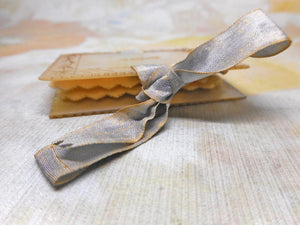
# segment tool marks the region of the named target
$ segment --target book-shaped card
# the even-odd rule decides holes
[[[136,73],[131,67],[134,65],[153,64],[172,65],[184,59],[188,54],[190,50],[159,50],[155,51],[129,51],[109,53],[94,53],[72,54],[61,55],[38,79],[51,82],[50,86],[57,90],[54,98],[49,116],[51,118],[56,118],[113,112],[123,107],[138,103],[135,97],[141,90],[141,83]],[[244,95],[225,81],[217,74],[205,78],[184,86],[174,97],[171,103],[173,105],[183,105],[212,102],[241,99],[246,97]]]

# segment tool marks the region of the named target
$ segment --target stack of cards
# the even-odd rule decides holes
[[[55,118],[113,112],[125,106],[138,103],[135,97],[141,90],[141,84],[136,72],[130,67],[134,65],[151,64],[172,65],[184,59],[190,51],[186,50],[165,50],[163,51],[129,51],[113,53],[95,53],[62,55],[40,76],[40,80],[51,81],[50,86],[57,89],[49,116],[51,118]],[[217,75],[212,76],[196,81],[185,86],[175,95],[171,103],[173,105],[181,105],[210,102],[229,100],[245,98],[244,95],[224,81]]]

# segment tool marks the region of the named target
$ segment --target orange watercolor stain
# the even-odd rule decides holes
[[[244,70],[231,71],[222,77],[245,94],[252,95],[266,92],[296,88],[300,88],[300,75],[297,63],[295,62],[287,62],[281,63],[272,59],[258,59],[250,58],[245,62],[250,65],[250,69]]]
[[[300,26],[298,26],[298,24],[289,23],[285,28],[286,29],[284,29],[289,36],[289,37],[293,39],[294,38],[300,37]]]
[[[207,41],[212,37],[208,36],[186,36],[188,37],[178,38],[172,39],[156,43],[152,44],[146,46],[145,49],[159,49],[180,48],[194,48]]]
[[[83,42],[87,36],[94,36],[95,34],[82,26],[76,22],[64,23],[54,23],[49,21],[37,20],[25,20],[13,27],[5,28],[0,30],[0,34],[1,46],[0,56],[6,56],[18,54],[37,49],[65,48],[71,46],[75,46]]]
[[[300,1],[298,0],[269,0],[270,6],[270,11],[273,12],[285,12],[296,13],[300,12]]]

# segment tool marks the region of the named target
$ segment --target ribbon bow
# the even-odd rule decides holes
[[[141,103],[124,108],[113,114],[99,121],[82,128],[69,133],[43,148],[36,153],[35,157],[39,165],[43,172],[53,185],[59,185],[68,182],[77,176],[89,166],[111,155],[131,149],[147,141],[161,129],[167,121],[168,115],[168,110],[172,97],[177,93],[180,88],[189,83],[206,77],[219,72],[224,73],[235,66],[248,57],[267,57],[272,56],[288,48],[291,42],[285,33],[260,10],[255,10],[242,17],[225,31],[195,49],[182,61],[171,67],[163,65],[145,65],[133,66],[142,83],[143,89],[136,97]]]

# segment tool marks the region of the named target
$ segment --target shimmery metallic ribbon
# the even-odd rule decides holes
[[[144,65],[134,66],[133,68],[137,73],[143,85],[143,89],[137,98],[141,103],[124,108],[106,118],[82,128],[69,133],[38,151],[34,156],[43,172],[53,185],[59,185],[68,182],[77,176],[89,166],[111,155],[131,149],[147,141],[161,129],[166,122],[168,117],[168,109],[172,98],[177,91],[186,84],[206,77],[219,72],[223,73],[236,65],[248,57],[268,57],[277,54],[289,47],[291,42],[285,33],[260,10],[256,10],[247,14],[241,18],[225,31],[214,38],[196,48],[182,61],[171,67],[160,65]]]

